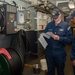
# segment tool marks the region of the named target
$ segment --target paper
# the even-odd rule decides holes
[[[45,33],[41,33],[40,37],[38,39],[41,44],[43,47],[44,48],[46,48],[48,44],[45,39],[44,37],[46,37],[48,40],[50,37],[51,36]]]
[[[43,36],[40,36],[40,38],[38,38],[39,41],[44,48],[46,48],[48,44],[47,43]]]
[[[51,36],[45,33],[41,33],[41,36],[43,36],[47,38],[48,40],[50,37]]]
[[[50,36],[50,35],[54,34],[51,32],[47,32],[46,34]]]

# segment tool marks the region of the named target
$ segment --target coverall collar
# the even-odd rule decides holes
[[[61,22],[62,22],[62,19],[61,21],[57,26],[60,27],[62,26]],[[54,27],[55,25],[56,27],[55,23],[54,21]]]

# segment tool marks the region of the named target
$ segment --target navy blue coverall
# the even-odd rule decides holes
[[[60,75],[64,75],[64,68],[65,64],[66,56],[65,44],[69,44],[71,42],[72,34],[71,30],[67,22],[63,21],[62,21],[56,26],[54,21],[53,21],[49,23],[45,29],[44,33],[45,31],[45,33],[48,32],[52,32],[54,34],[58,35],[60,38],[60,40],[55,40],[51,37],[48,41],[48,45],[46,49],[46,57],[48,69],[48,75],[55,75],[55,66],[57,69],[57,74]]]
[[[72,48],[71,55],[70,58],[71,56],[71,61],[75,60],[75,33],[72,40]],[[75,75],[75,66],[73,66],[74,75]]]

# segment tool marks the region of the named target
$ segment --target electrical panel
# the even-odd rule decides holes
[[[15,33],[15,28],[17,27],[17,23],[16,23],[16,12],[17,12],[17,7],[16,6],[10,5],[9,4],[2,4],[2,5],[0,5],[0,13],[1,13],[1,16],[2,16],[0,19],[1,21],[0,22],[1,25],[0,25],[0,33],[4,33],[4,34],[12,34]],[[3,18],[2,17],[3,17]]]

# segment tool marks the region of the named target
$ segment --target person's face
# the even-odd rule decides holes
[[[61,19],[59,14],[58,18],[53,18],[54,21],[57,22]]]
[[[58,20],[58,18],[53,18],[53,19],[56,23]]]
[[[75,17],[71,19],[71,22],[75,24]]]

